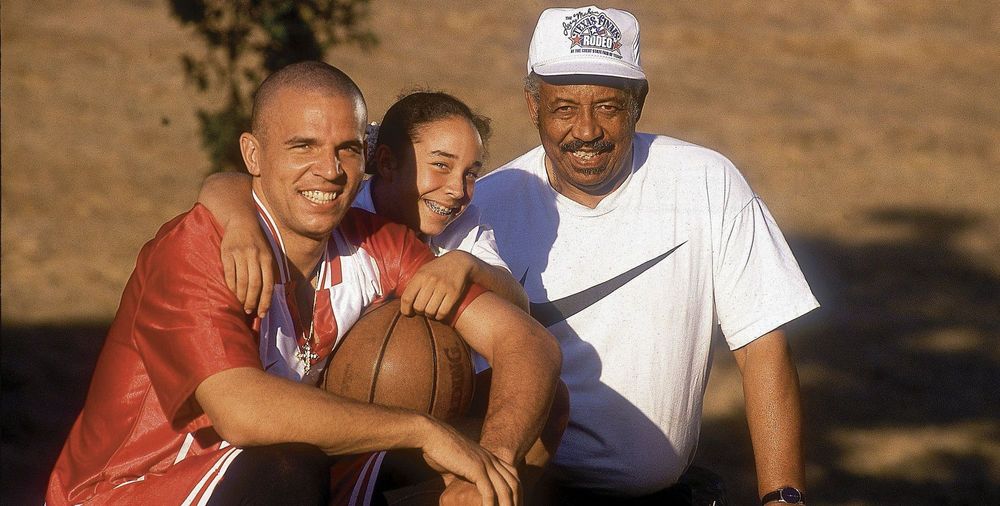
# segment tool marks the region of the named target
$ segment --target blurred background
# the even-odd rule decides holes
[[[810,504],[1000,504],[1000,130],[1000,6],[992,0],[883,2],[867,0],[773,1],[676,0],[623,2],[642,26],[642,59],[652,87],[639,128],[708,146],[730,156],[773,211],[823,306],[791,326],[793,350],[803,383]],[[94,362],[139,249],[166,220],[190,208],[204,177],[214,169],[197,112],[227,103],[227,90],[209,86],[202,91],[184,69],[209,54],[201,37],[166,1],[95,1],[4,0],[0,11],[2,132],[2,503],[39,505],[51,466],[85,395]],[[416,86],[449,90],[495,121],[488,166],[498,166],[539,143],[528,117],[520,88],[534,20],[549,1],[460,2],[375,0],[356,24],[379,43],[334,45],[325,58],[351,75],[366,93],[372,118],[377,120],[398,94]],[[698,461],[724,476],[735,505],[756,504],[755,476],[738,371],[720,342],[710,383]]]

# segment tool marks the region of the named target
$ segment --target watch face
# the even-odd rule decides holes
[[[788,503],[799,503],[801,500],[801,493],[795,488],[788,487],[780,490],[780,496],[782,500]]]

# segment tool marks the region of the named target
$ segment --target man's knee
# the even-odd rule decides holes
[[[229,467],[225,476],[213,494],[209,504],[276,504],[280,503],[309,504],[327,504],[330,490],[330,462],[328,456],[314,446],[302,443],[284,443],[282,444],[244,448]]]
[[[294,479],[296,477],[309,477],[323,481],[329,482],[329,457],[316,446],[303,443],[286,443],[275,445],[244,449],[244,454],[249,453],[253,455],[259,465],[269,466],[265,471],[269,476]]]

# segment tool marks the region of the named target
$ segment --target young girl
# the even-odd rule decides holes
[[[373,177],[363,182],[353,205],[408,226],[440,257],[426,265],[416,274],[401,298],[401,308],[406,315],[417,312],[442,320],[449,314],[470,282],[474,282],[527,310],[527,297],[499,255],[491,228],[480,221],[480,213],[471,203],[476,178],[483,165],[484,143],[490,132],[489,120],[472,112],[464,103],[448,94],[437,92],[415,92],[401,98],[386,113],[377,134],[370,136],[368,171]],[[250,175],[227,173],[209,176],[198,199],[211,210],[225,229],[222,250],[227,282],[243,303],[249,315],[256,307],[259,316],[265,314],[270,303],[273,276],[270,249],[257,223],[257,214],[250,196]]]

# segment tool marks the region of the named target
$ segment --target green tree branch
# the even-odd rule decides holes
[[[322,60],[330,47],[343,44],[354,44],[366,50],[378,43],[376,37],[365,25],[370,0],[233,0],[170,0],[171,12],[184,26],[190,26],[207,47],[203,57],[186,53],[181,56],[182,67],[189,82],[203,93],[225,93],[225,101],[216,108],[197,110],[202,138],[202,145],[209,156],[213,171],[240,170],[243,166],[238,146],[238,135],[249,128],[252,93],[266,75],[291,63],[306,60]]]

